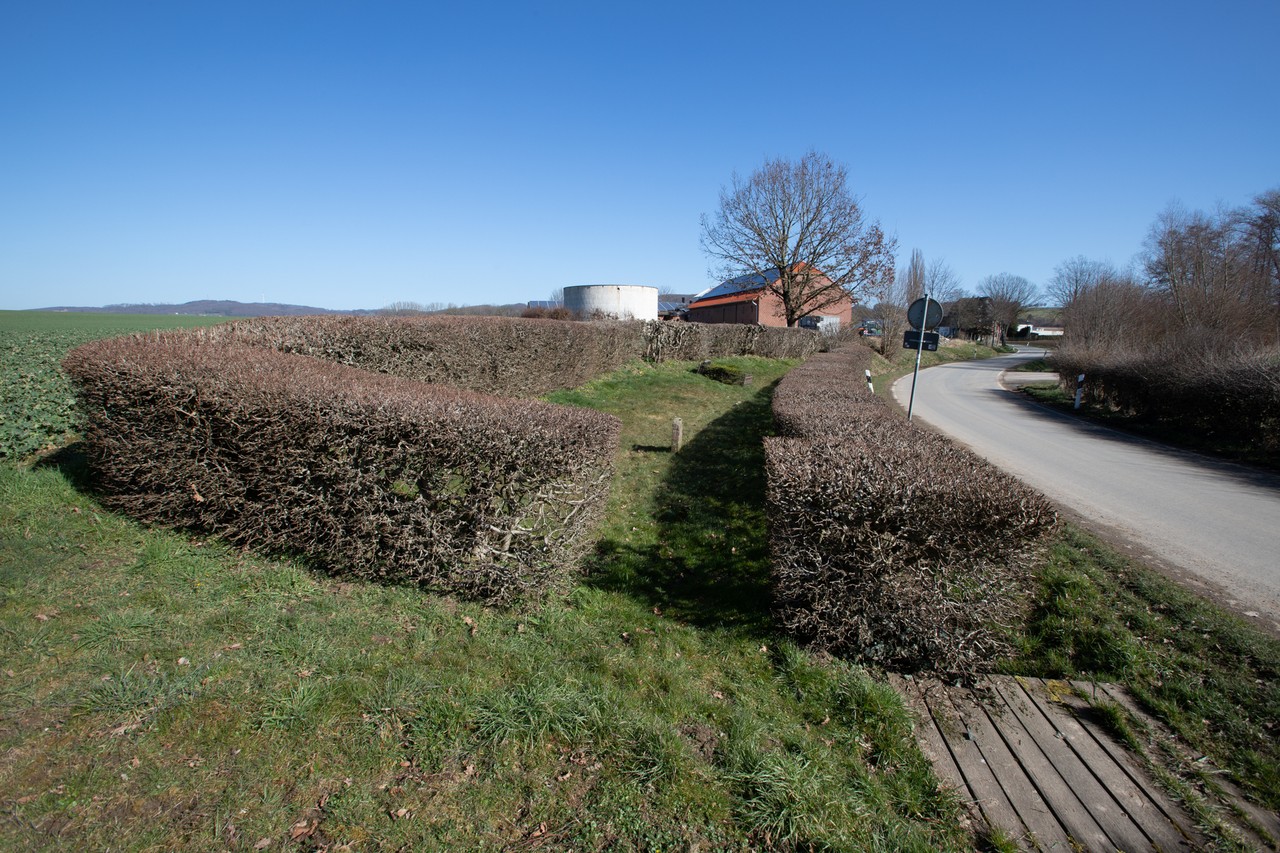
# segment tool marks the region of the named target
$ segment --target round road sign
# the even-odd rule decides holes
[[[943,310],[941,304],[929,297],[923,297],[914,301],[908,308],[907,316],[910,326],[915,329],[932,329],[939,325],[943,317]]]

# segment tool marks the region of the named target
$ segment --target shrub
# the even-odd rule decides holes
[[[520,317],[527,319],[542,319],[565,320],[572,320],[576,319],[575,312],[562,305],[549,307],[530,307],[521,312]]]
[[[378,373],[507,396],[534,397],[557,389],[573,387],[643,356],[644,346],[637,323],[589,323],[497,317],[372,317],[322,316],[254,318],[206,331],[209,338],[234,340],[289,353],[312,356]]]
[[[1006,629],[1023,620],[1031,585],[1027,563],[1057,519],[1046,498],[938,434],[912,427],[867,390],[858,367],[870,355],[858,345],[814,357],[782,379],[773,401],[782,437],[767,440],[768,506],[777,613],[785,629],[801,640],[828,651],[896,669],[967,673],[981,669],[1007,648]]]
[[[1094,405],[1136,418],[1168,424],[1187,433],[1198,433],[1271,450],[1280,449],[1280,350],[1266,348],[1226,354],[1184,349],[1120,351],[1065,344],[1049,357],[1050,364],[1059,372],[1064,390],[1074,395],[1077,375],[1086,374],[1083,398]]]
[[[733,324],[708,324],[681,322],[651,322],[644,324],[643,335],[645,344],[644,359],[651,361],[701,361],[718,357],[744,355],[781,359],[802,359],[817,351],[822,345],[823,339],[817,332],[798,328],[780,328]]]
[[[205,330],[90,344],[73,351],[64,362],[87,418],[85,436],[106,503],[136,516],[220,534],[232,542],[300,553],[328,567],[356,575],[419,583],[431,588],[500,603],[563,584],[605,499],[620,424],[603,414],[483,395],[474,391],[529,397],[576,385],[642,357],[683,358],[690,349],[714,355],[808,353],[817,341],[809,331],[713,327],[672,330],[668,323],[575,322],[488,317],[323,317],[261,317]]]
[[[752,377],[739,366],[735,364],[711,361],[702,362],[696,369],[696,372],[715,381],[729,385],[747,385]]]
[[[817,349],[820,336],[807,330],[660,322],[581,322],[491,317],[364,317],[324,316],[255,318],[204,331],[209,338],[238,340],[284,352],[313,356],[375,372],[509,396],[530,397],[577,386],[634,360],[702,360],[721,356],[754,355],[771,358],[803,358]]]
[[[500,603],[563,585],[604,505],[619,428],[618,420],[600,413],[531,401],[510,400],[392,377],[207,335],[170,334],[99,341],[74,349],[64,361],[87,417],[85,435],[92,467],[107,504],[135,516],[220,535],[233,543],[297,553],[333,571],[378,580],[418,583],[430,589]]]

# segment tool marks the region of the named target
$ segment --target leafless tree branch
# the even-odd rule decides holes
[[[715,271],[723,280],[751,274],[763,277],[767,288],[781,299],[789,326],[794,326],[801,318],[835,304],[847,296],[856,298],[894,266],[895,239],[884,234],[878,223],[865,221],[859,201],[847,189],[847,171],[826,156],[812,151],[795,163],[781,158],[771,160],[745,180],[735,173],[730,186],[721,190],[719,208],[713,216],[702,216],[702,246],[717,263]]]

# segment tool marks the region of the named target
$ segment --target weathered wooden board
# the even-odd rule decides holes
[[[958,766],[955,761],[938,726],[921,695],[916,682],[896,675],[889,675],[890,684],[907,699],[908,705],[917,712],[917,735],[923,752],[931,762],[936,773],[943,785],[956,791],[967,801],[971,802],[973,797]]]
[[[1027,679],[1028,684],[1023,693],[1052,723],[1083,764],[1092,772],[1139,829],[1152,847],[1162,850],[1186,849],[1194,839],[1191,833],[1176,822],[1176,815],[1167,814],[1147,791],[1153,786],[1124,750],[1104,736],[1102,742],[1082,724],[1075,714],[1059,712],[1051,695],[1060,703],[1067,703],[1067,710],[1081,708],[1068,703],[1074,699],[1087,709],[1084,701],[1067,693],[1055,691],[1038,679]],[[1122,849],[1142,849],[1136,846],[1127,848],[1118,843]],[[1115,748],[1108,752],[1107,745]]]
[[[947,688],[936,681],[907,682],[908,689],[902,691],[917,714],[921,731],[936,733],[941,742],[941,751],[947,755],[960,778],[961,792],[979,811],[980,815],[988,824],[1000,828],[1008,837],[1019,841],[1023,849],[1033,849],[1028,829],[1009,800],[994,773],[971,736],[966,723],[960,719],[947,697]]]
[[[1054,802],[1054,796],[1062,797],[1061,782],[1045,785],[1050,780],[1034,778],[1037,768],[1043,773],[1043,758],[1033,766],[1029,766],[1013,745],[1020,742],[1020,737],[1008,738],[1002,731],[1008,724],[988,714],[982,704],[968,691],[952,690],[947,696],[960,716],[965,720],[979,750],[1021,819],[1034,836],[1037,847],[1047,850],[1069,850],[1077,848],[1071,841],[1087,844],[1106,837],[1096,825],[1089,826],[1090,818],[1072,797],[1074,824],[1068,824],[1061,818],[1062,805]]]
[[[1228,779],[1218,776],[1212,784],[1221,790],[1220,802],[1228,812],[1236,811],[1244,816],[1244,820],[1235,819],[1228,813],[1222,816],[1237,829],[1248,843],[1260,849],[1280,850],[1280,815],[1249,802],[1242,791]],[[1114,702],[1166,739],[1175,740],[1165,727],[1146,714],[1123,688],[1117,685],[1074,681],[1071,685],[1080,691],[1097,699]]]
[[[1119,850],[1145,850],[1151,848],[1151,841],[1091,768],[1069,744],[1052,718],[1035,703],[1015,680],[1001,680],[993,683],[993,688],[1022,727],[1030,741],[1026,751],[1046,763],[1037,768],[1037,776],[1044,774],[1055,783],[1059,778],[1067,790],[1051,800],[1067,827],[1081,826],[1080,833],[1091,832],[1094,825],[1102,835],[1071,834],[1089,846],[1104,849],[1107,844]],[[1108,761],[1102,775],[1114,778]],[[1080,810],[1091,819],[1078,825]],[[1010,736],[1018,736],[1012,720],[1008,727]],[[1074,796],[1080,807],[1070,803],[1067,793]],[[1052,717],[1066,717],[1064,713],[1051,711]]]
[[[1027,850],[1165,851],[1202,849],[1206,842],[1185,813],[1154,785],[1136,761],[1098,725],[1088,703],[1074,694],[1065,682],[1047,682],[1031,678],[993,677],[976,691],[942,684],[938,680],[894,677],[894,683],[919,716],[918,737],[944,783],[954,786],[977,806],[983,819]],[[1105,685],[1085,688],[1105,691]]]

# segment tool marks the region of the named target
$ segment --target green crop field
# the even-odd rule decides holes
[[[226,318],[173,315],[136,315],[57,312],[0,311],[0,459],[22,459],[65,443],[75,428],[74,400],[70,384],[58,365],[69,349],[88,341],[125,334],[163,329],[207,325],[223,322]]]

